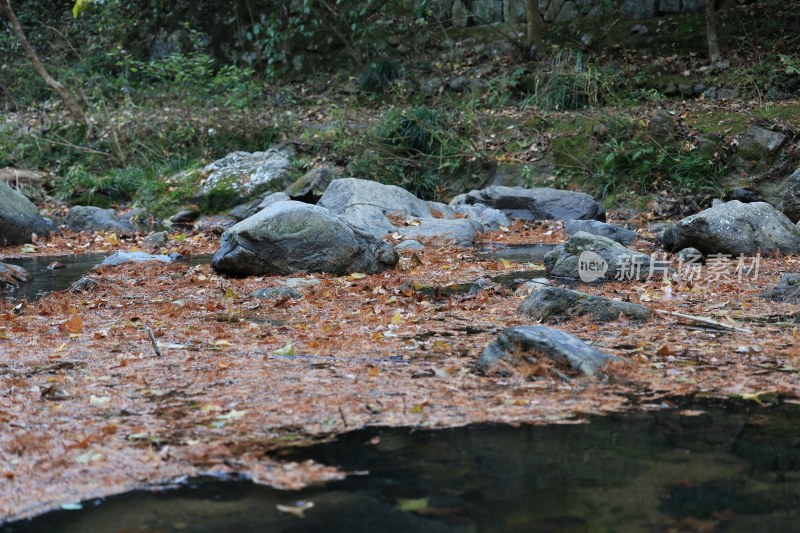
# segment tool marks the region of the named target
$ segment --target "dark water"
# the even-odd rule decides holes
[[[161,493],[138,492],[110,498],[102,502],[86,502],[82,511],[57,511],[30,521],[5,526],[5,531],[111,532],[116,531],[208,532],[225,531],[349,532],[436,531],[797,531],[800,509],[800,409],[792,405],[766,408],[748,405],[704,406],[688,411],[637,412],[592,419],[590,424],[531,427],[481,426],[435,431],[369,429],[347,434],[334,443],[282,453],[281,459],[310,459],[364,473],[320,488],[294,492],[279,492],[246,482],[202,481]],[[298,506],[297,501],[314,503],[302,518],[277,510],[277,505]]]
[[[73,255],[29,257],[3,260],[4,262],[20,266],[26,269],[33,279],[28,282],[21,284],[19,288],[5,290],[0,295],[17,300],[35,301],[48,293],[67,289],[96,265],[100,263],[108,254],[71,254]],[[54,261],[62,264],[64,268],[54,269],[47,269]]]
[[[26,269],[33,279],[29,282],[23,283],[17,288],[9,288],[0,292],[0,296],[16,300],[36,301],[46,294],[67,289],[76,281],[87,274],[94,267],[100,263],[112,253],[105,254],[80,254],[16,258],[4,259],[3,262],[20,266]],[[193,266],[210,262],[211,255],[204,254],[191,257],[181,261]],[[47,268],[55,262],[61,263],[62,268],[53,269]]]

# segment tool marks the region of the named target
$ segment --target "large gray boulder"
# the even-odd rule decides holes
[[[734,200],[713,207],[683,219],[673,226],[666,228],[662,236],[662,242],[666,249],[671,251],[689,247],[696,248],[705,255],[713,254],[750,255],[760,252],[767,253],[778,251],[785,253],[795,253],[800,251],[800,231],[787,216],[765,202],[745,203]]]
[[[337,274],[352,272],[377,273],[394,266],[398,260],[398,256],[389,244],[351,224],[322,207],[293,201],[277,202],[233,226],[222,235],[220,248],[212,258],[212,265],[221,272],[239,276],[256,275],[284,275],[300,272],[323,272]]]
[[[636,232],[620,226],[594,220],[569,220],[565,222],[564,229],[568,235],[573,235],[581,231],[595,235],[606,237],[619,243],[625,245],[631,244],[636,237]]]
[[[585,343],[581,340],[563,331],[542,326],[518,326],[507,329],[500,334],[497,340],[486,346],[478,358],[476,365],[477,369],[484,373],[496,372],[500,374],[509,374],[507,368],[527,363],[536,364],[539,357],[546,357],[563,366],[583,375],[593,375],[610,361],[619,360],[619,358],[607,355]]]
[[[45,236],[49,234],[48,225],[34,204],[19,192],[0,180],[0,245],[11,245],[31,242],[32,235]]]
[[[377,237],[397,232],[408,238],[435,237],[455,240],[462,243],[472,242],[477,233],[488,229],[480,221],[483,214],[475,210],[474,215],[477,219],[452,218],[456,213],[445,206],[440,206],[421,200],[405,189],[372,181],[353,178],[345,178],[332,181],[317,205],[327,208],[354,226]]]
[[[75,231],[112,231],[122,233],[133,233],[136,229],[130,222],[123,221],[116,217],[113,209],[103,209],[98,207],[88,206],[74,206],[68,212],[65,219],[66,226]]]
[[[605,211],[603,206],[586,193],[548,188],[534,188],[530,189],[519,187],[492,186],[482,190],[474,190],[459,198],[456,202],[468,204],[484,204],[502,211],[510,217],[525,220],[538,220],[542,219],[563,220],[605,220]]]
[[[246,198],[273,188],[281,189],[285,187],[291,171],[291,164],[288,153],[275,149],[271,149],[265,152],[233,152],[218,160],[211,163],[200,170],[205,179],[200,189],[200,194],[208,194],[225,191],[231,194]]]
[[[596,279],[614,279],[629,280],[646,278],[651,275],[662,276],[669,271],[668,265],[656,261],[646,254],[628,248],[608,238],[583,232],[578,232],[567,240],[545,255],[543,262],[550,275],[592,281]],[[597,276],[587,279],[595,271]]]
[[[649,319],[650,311],[647,307],[633,303],[614,300],[560,287],[542,287],[532,293],[520,306],[521,313],[535,320],[544,320],[554,318],[568,318],[578,316],[589,315],[595,322],[608,322],[618,319],[621,314],[634,321],[643,321]]]
[[[153,261],[166,263],[170,263],[174,262],[173,258],[167,255],[158,255],[148,254],[144,252],[136,251],[118,251],[104,259],[98,266],[116,266],[131,262],[144,262]]]

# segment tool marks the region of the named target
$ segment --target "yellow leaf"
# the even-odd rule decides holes
[[[391,324],[398,324],[402,323],[403,319],[403,318],[399,311],[392,316],[391,321],[390,319]]]
[[[362,279],[366,277],[367,275],[363,273],[352,273],[349,277],[352,279]]]
[[[500,258],[500,261],[505,269],[510,269],[512,265],[511,264],[508,260],[504,258]]]
[[[111,234],[104,237],[105,240],[108,244],[113,245],[119,245],[120,243],[119,239],[116,233],[111,233]]]
[[[238,411],[234,409],[223,415],[218,416],[217,419],[222,420],[236,420],[242,418],[246,413],[246,411]]]
[[[287,341],[284,347],[280,349],[271,352],[275,355],[284,356],[293,356],[295,353],[291,341]]]

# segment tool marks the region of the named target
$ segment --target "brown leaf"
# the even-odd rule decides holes
[[[59,325],[59,329],[62,333],[67,334],[76,334],[81,332],[83,327],[83,320],[78,316],[77,311],[73,309],[70,318],[65,322]]]

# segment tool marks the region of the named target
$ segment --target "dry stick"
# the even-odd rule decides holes
[[[158,345],[152,329],[148,326],[145,327],[147,328],[145,328],[150,340],[156,355],[161,358],[162,354]]]
[[[655,312],[662,314],[676,317],[712,326],[731,331],[752,334],[752,330],[732,326],[718,322],[708,318],[694,316],[681,313],[666,311],[667,310],[654,309]]]

